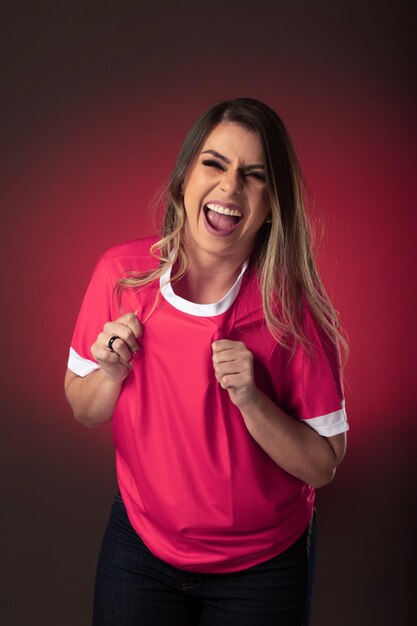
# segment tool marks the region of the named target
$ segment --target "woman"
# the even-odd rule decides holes
[[[119,488],[101,550],[96,579],[94,625],[208,625],[256,624],[307,625],[314,561],[314,489],[330,482],[345,453],[347,424],[342,393],[338,345],[344,343],[338,328],[337,316],[322,287],[314,264],[303,202],[301,173],[287,132],[279,117],[267,105],[247,97],[215,104],[193,126],[184,143],[167,190],[167,207],[162,237],[129,242],[106,251],[97,264],[76,325],[66,378],[66,394],[77,420],[90,427],[112,420]]]

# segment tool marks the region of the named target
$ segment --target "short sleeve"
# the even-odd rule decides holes
[[[314,319],[310,312],[307,308],[304,313],[304,330],[311,348],[307,349],[299,344],[293,355],[289,353],[279,369],[281,373],[281,380],[277,382],[277,399],[282,408],[292,416],[303,421],[323,436],[329,437],[345,432],[349,429],[346,415],[340,354],[338,348],[327,336]]]
[[[98,334],[102,331],[104,324],[114,318],[114,311],[116,298],[113,281],[111,279],[105,258],[102,255],[96,265],[81,306],[71,343],[68,364],[68,368],[79,376],[84,377],[100,367],[91,354],[91,346],[96,341]]]

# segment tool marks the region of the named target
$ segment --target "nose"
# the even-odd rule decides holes
[[[230,167],[224,171],[221,182],[220,187],[224,192],[229,194],[234,195],[238,194],[241,190],[242,186],[242,182],[239,170]]]

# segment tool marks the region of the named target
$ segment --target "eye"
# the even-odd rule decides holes
[[[224,168],[220,162],[216,160],[212,159],[206,159],[208,160],[203,160],[202,164],[208,167],[211,167],[224,171]]]
[[[245,178],[253,179],[264,183],[266,182],[266,176],[262,173],[258,171],[254,170],[252,171],[248,171],[244,173]]]

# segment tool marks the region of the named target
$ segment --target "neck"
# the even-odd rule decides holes
[[[186,274],[173,287],[174,291],[180,296],[190,301],[200,304],[209,304],[220,301],[228,292],[234,284],[241,270],[244,260],[239,260],[235,258],[219,258],[211,255],[206,257],[203,255],[192,255],[188,254],[189,266]]]

